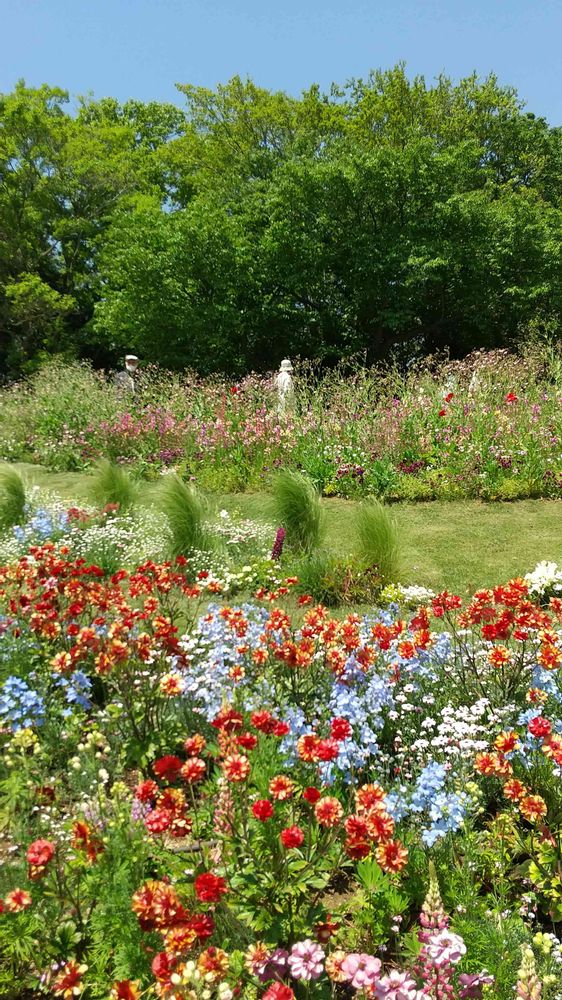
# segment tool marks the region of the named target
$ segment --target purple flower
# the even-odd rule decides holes
[[[288,966],[289,952],[285,949],[281,948],[277,948],[269,955],[260,972],[258,977],[261,982],[266,982],[270,980],[274,980],[279,981],[287,974]]]
[[[294,944],[288,960],[292,975],[295,979],[306,980],[318,979],[321,975],[323,970],[323,963],[325,956],[324,950],[315,942],[309,939]]]
[[[286,536],[286,532],[284,528],[280,527],[277,531],[271,555],[271,559],[275,561],[280,559],[283,549],[284,541]]]
[[[459,976],[459,984],[461,988],[458,996],[463,1000],[470,998],[474,998],[474,1000],[481,1000],[482,994],[482,986],[493,983],[494,977],[484,972],[477,974],[470,974],[464,973]]]

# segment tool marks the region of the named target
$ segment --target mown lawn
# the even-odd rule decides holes
[[[397,505],[394,510],[403,544],[403,562],[402,581],[463,593],[481,586],[489,586],[533,569],[538,561],[545,559],[562,563],[562,501],[529,500],[520,502],[487,504],[477,501]],[[328,522],[327,544],[341,555],[350,552],[354,545],[354,517],[358,503],[331,498],[324,501]],[[37,466],[18,465],[28,480],[67,498],[84,501],[88,495],[88,476],[81,473],[51,473]],[[268,519],[269,497],[264,494],[229,494],[210,498],[215,509],[238,510],[248,517]],[[149,503],[157,487],[148,483],[143,498]]]

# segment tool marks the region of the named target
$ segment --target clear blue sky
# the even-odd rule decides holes
[[[295,94],[316,81],[325,89],[333,81],[342,83],[351,77],[365,76],[370,68],[387,68],[404,59],[409,75],[421,73],[429,81],[442,71],[456,79],[475,70],[484,76],[494,70],[502,83],[514,85],[530,110],[556,124],[562,124],[562,0],[447,0],[283,0],[274,4],[268,0],[0,0],[0,91],[10,90],[21,76],[32,86],[47,82],[78,94],[164,100],[182,102],[173,84],[182,81],[212,87],[236,74],[251,76],[257,84]]]

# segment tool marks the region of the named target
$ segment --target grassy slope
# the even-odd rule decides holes
[[[507,504],[486,504],[472,501],[399,505],[395,508],[404,548],[402,581],[464,593],[477,587],[491,585],[534,568],[538,560],[547,559],[562,563],[562,501],[529,500]],[[351,551],[354,541],[353,519],[357,505],[352,501],[325,499],[328,524],[327,544],[342,554]],[[88,475],[76,473],[50,473],[34,466],[17,466],[29,480],[63,496],[77,500],[86,500],[88,493]],[[237,494],[215,497],[217,509],[237,510],[249,517],[268,517],[269,496],[253,494]],[[147,501],[153,488],[147,485],[145,494]]]

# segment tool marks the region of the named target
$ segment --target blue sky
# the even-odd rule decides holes
[[[251,76],[259,85],[296,94],[314,82],[327,89],[332,81],[342,83],[352,77],[365,76],[370,68],[387,68],[404,59],[409,75],[423,74],[429,82],[442,71],[456,79],[475,70],[483,76],[494,70],[502,83],[514,85],[532,112],[546,117],[553,125],[562,125],[562,0],[541,0],[536,6],[525,0],[300,0],[273,3],[265,0],[141,0],[0,0],[0,91],[10,90],[21,76],[32,86],[45,82],[65,88],[73,93],[182,102],[173,84],[183,82],[212,87],[236,74]]]

